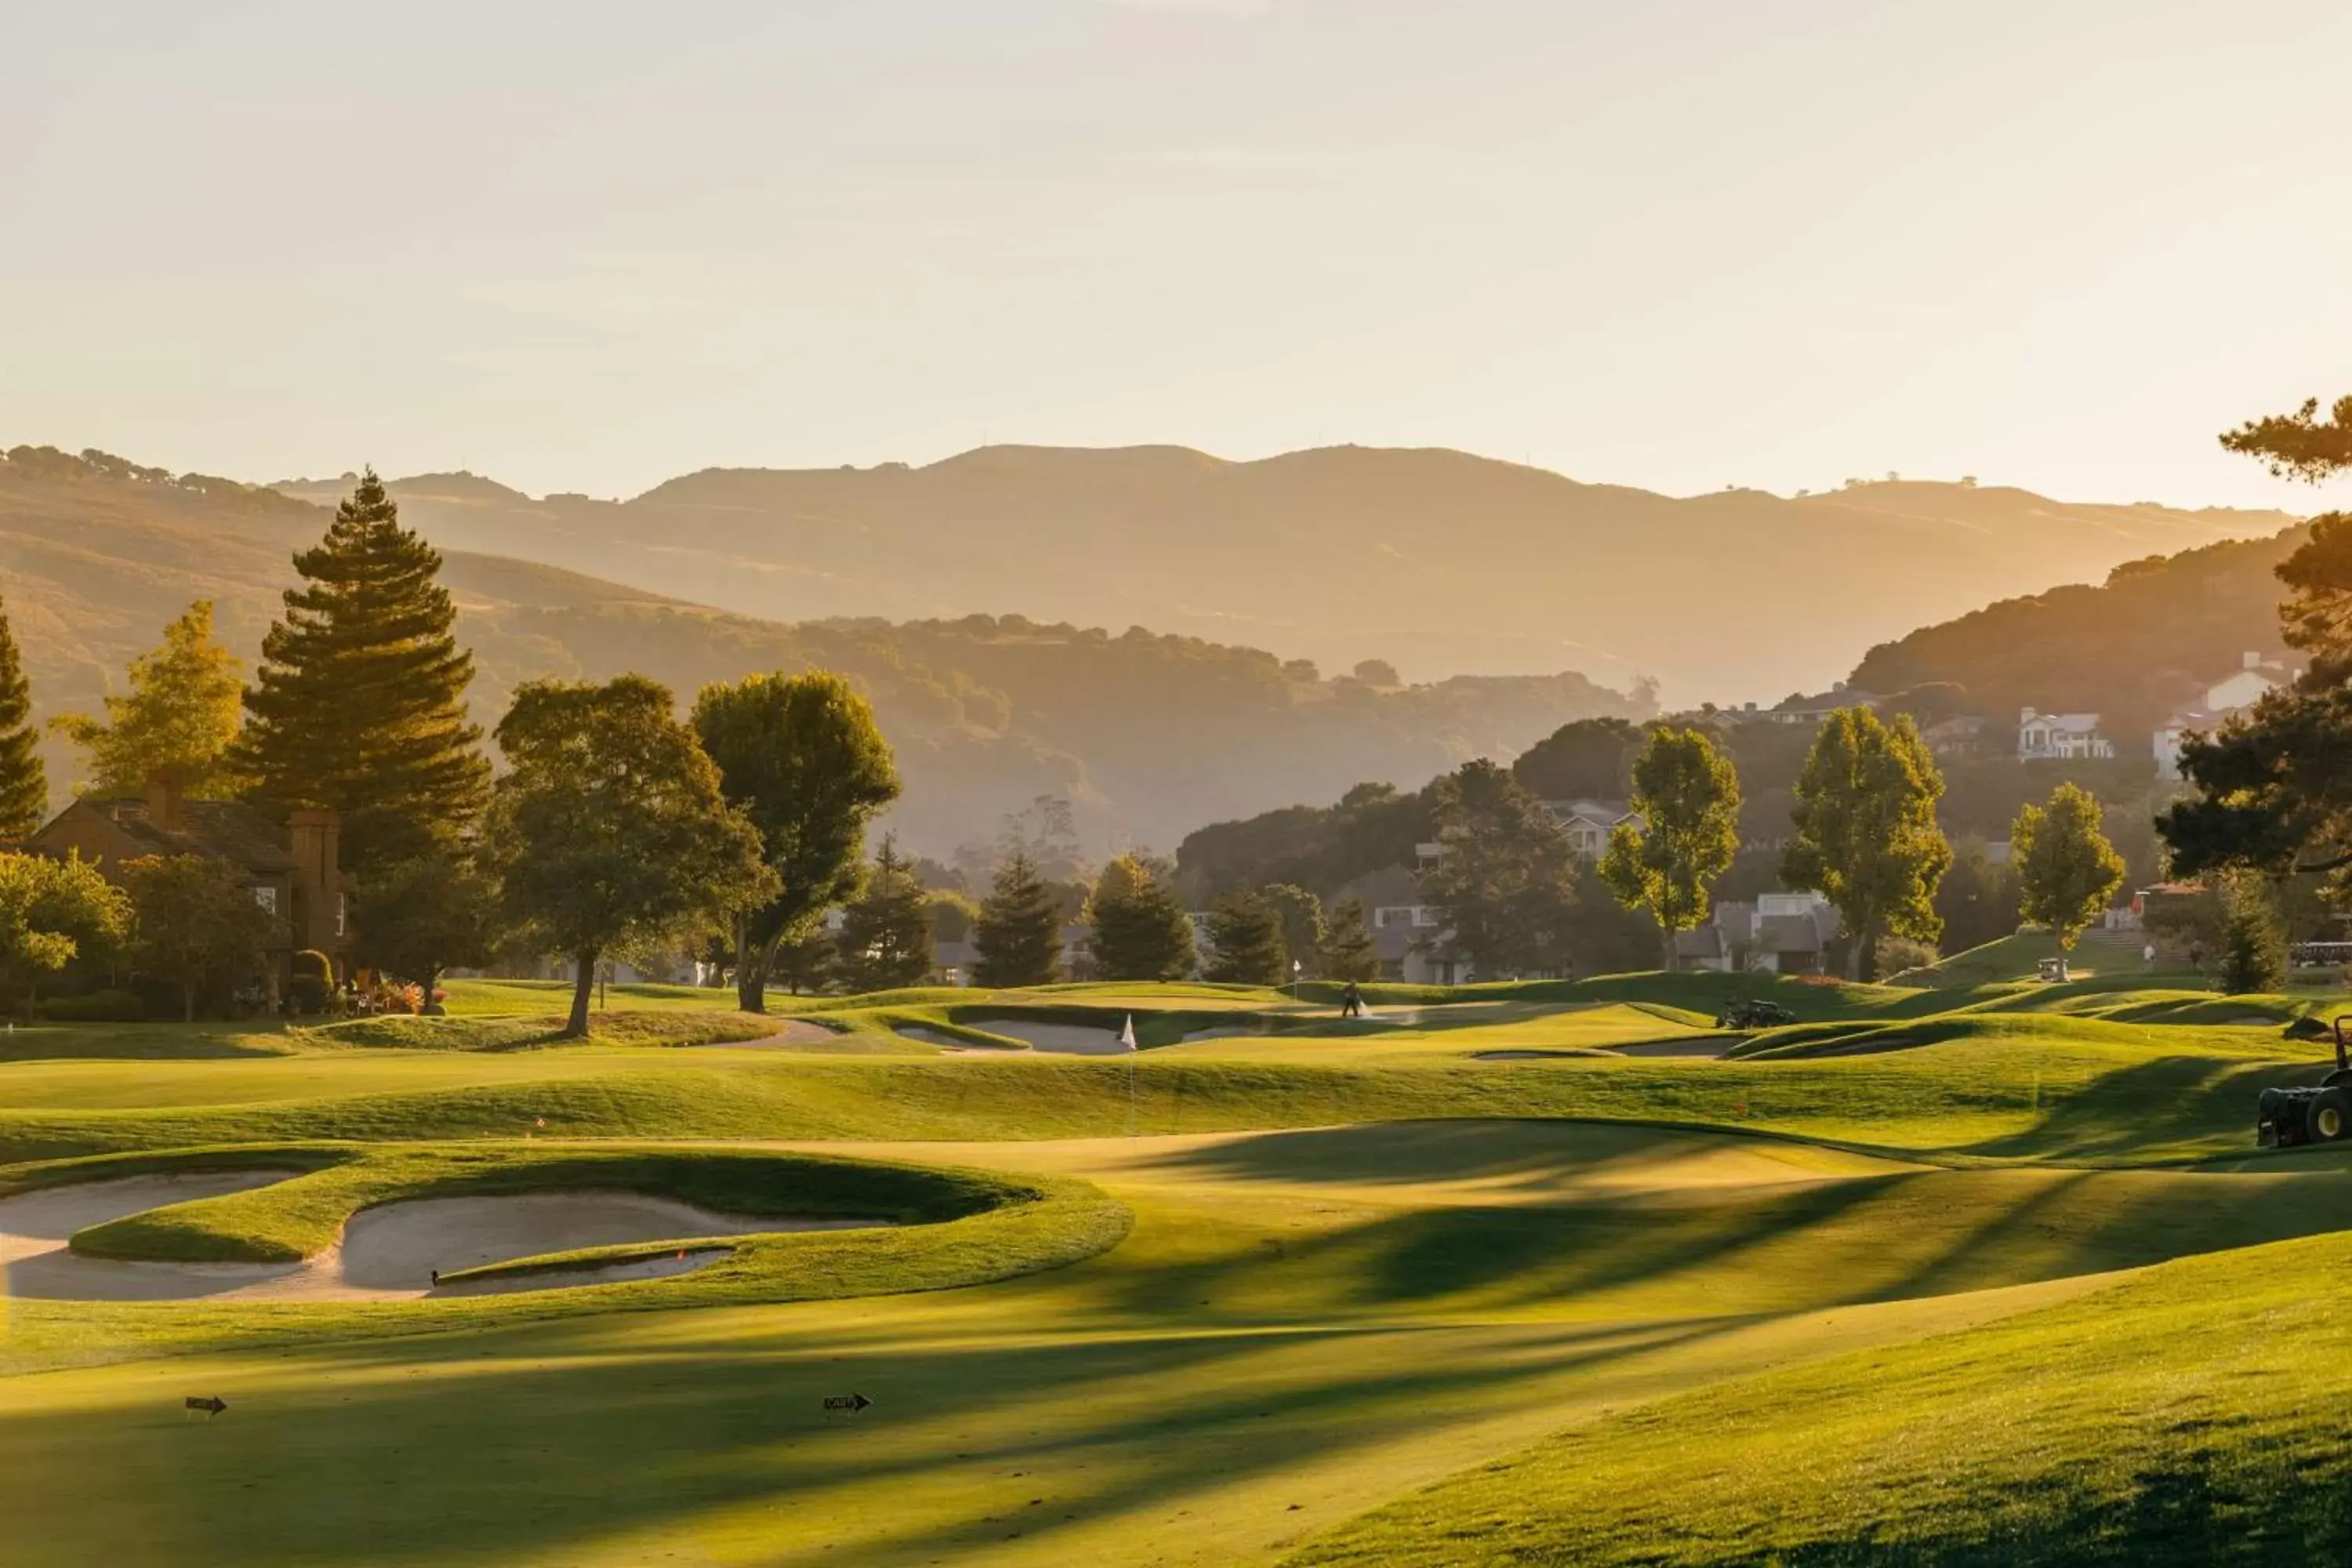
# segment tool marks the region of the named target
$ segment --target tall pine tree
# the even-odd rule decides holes
[[[37,734],[30,722],[29,686],[5,610],[0,610],[0,841],[21,841],[40,828],[46,814],[47,800],[45,767],[37,751]]]
[[[991,891],[974,924],[974,943],[978,953],[973,980],[981,986],[999,989],[1041,985],[1059,979],[1062,961],[1061,918],[1051,891],[1025,853],[1016,849],[997,869]]]
[[[442,558],[430,545],[398,523],[396,507],[372,469],[340,508],[320,545],[293,558],[305,584],[284,594],[286,614],[265,636],[262,661],[246,700],[249,716],[239,757],[259,799],[278,808],[320,807],[343,816],[344,861],[359,871],[410,854],[475,819],[486,801],[490,771],[463,703],[473,660],[454,640],[454,603],[436,579]]]

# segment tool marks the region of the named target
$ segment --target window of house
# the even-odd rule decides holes
[[[252,889],[257,905],[265,911],[272,915],[278,912],[278,906],[277,887],[267,885],[257,885]]]
[[[1434,926],[1437,922],[1437,914],[1433,908],[1427,906],[1415,906],[1412,910],[1412,923],[1416,926]]]
[[[339,891],[336,900],[335,933],[339,938],[347,934],[347,895]]]

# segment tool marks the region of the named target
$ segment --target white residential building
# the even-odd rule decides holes
[[[1605,852],[1611,831],[1632,816],[1625,803],[1583,799],[1540,802],[1544,810],[1562,830],[1578,854],[1586,860],[1596,860]]]
[[[2113,741],[2100,732],[2098,713],[2042,713],[2030,707],[2021,710],[2018,753],[2021,760],[2067,760],[2108,759],[2116,755]]]
[[[2168,781],[2180,779],[2179,757],[2182,744],[2190,733],[2214,731],[2229,715],[2252,707],[2266,694],[2288,683],[2294,675],[2279,662],[2248,650],[2239,668],[2205,688],[2197,705],[2178,710],[2153,732],[2152,746],[2158,777]]]

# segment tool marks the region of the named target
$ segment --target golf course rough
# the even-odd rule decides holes
[[[732,1041],[691,987],[614,987],[612,1019],[585,1045],[537,1040],[553,991],[527,982],[452,983],[452,1028],[246,1033],[211,1026],[48,1027],[0,1068],[0,1197],[109,1179],[205,1179],[209,1194],[84,1226],[70,1245],[127,1267],[279,1268],[332,1248],[355,1215],[557,1193],[631,1193],[724,1215],[884,1219],[887,1226],[585,1246],[463,1271],[499,1286],[622,1266],[693,1265],[666,1277],[396,1301],[9,1301],[0,1345],[0,1516],[28,1561],[184,1563],[725,1562],[1204,1568],[1231,1564],[2257,1563],[2346,1560],[2352,1337],[2331,1284],[2352,1267],[2352,1173],[2340,1151],[2252,1152],[2250,1110],[2261,1087],[2315,1080],[2327,1053],[2280,1026],[2344,1004],[2321,993],[2227,1001],[2139,973],[2026,984],[2000,943],[1890,986],[1692,974],[1443,989],[1367,986],[1368,1018],[1339,1021],[1333,994],[1136,984],[831,998],[788,1006],[788,1029]],[[1727,1003],[1778,1002],[1801,1022],[1742,1037],[1711,1028]],[[1140,1051],[1089,1059],[1024,1040],[1091,1039],[1133,1016]],[[1003,1047],[952,1053],[904,1029]],[[224,1397],[218,1419],[190,1420],[184,1397]]]

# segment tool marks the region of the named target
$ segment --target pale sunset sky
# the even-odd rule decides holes
[[[0,445],[43,442],[243,478],[470,468],[525,489],[626,495],[697,468],[929,461],[983,442],[1187,444],[1235,458],[1334,443],[1444,446],[1681,494],[1744,483],[1785,492],[1884,472],[2018,483],[2071,499],[2288,506],[2345,500],[2280,484],[2213,444],[2225,425],[2352,390],[2352,165],[2341,154],[2352,8],[2328,0],[681,0],[667,4],[87,4],[13,6],[0,21]]]

